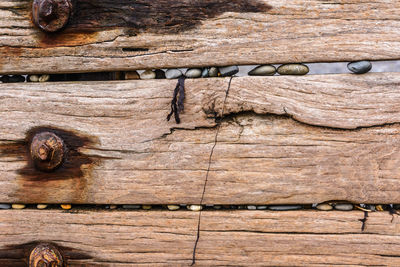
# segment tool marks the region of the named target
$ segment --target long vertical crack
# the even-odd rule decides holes
[[[217,124],[215,137],[214,139],[214,143],[209,156],[208,166],[204,183],[203,190],[200,202],[200,205],[202,205],[206,189],[209,174],[212,161],[212,157],[214,152],[214,150],[217,144],[219,132],[221,124],[222,117],[225,111],[225,106],[226,102],[229,92],[232,80],[234,76],[231,76],[230,81],[229,79],[228,87],[226,91],[225,96],[223,103],[221,116],[219,119],[216,115],[215,119]],[[196,253],[198,242],[200,237],[200,233],[201,219],[202,210],[200,210],[199,213],[198,220],[197,235],[196,240],[194,245],[192,261],[192,266],[195,264],[196,260]]]

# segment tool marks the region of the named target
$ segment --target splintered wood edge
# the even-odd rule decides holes
[[[166,121],[176,80],[27,84],[0,84],[0,119],[3,125],[0,140],[0,173],[1,181],[0,202],[9,203],[136,204],[307,204],[335,200],[345,200],[355,203],[399,203],[400,186],[397,175],[400,164],[400,106],[400,75],[396,73],[372,73],[361,76],[353,75],[322,75],[298,77],[234,77],[229,87],[229,78],[186,80],[185,112],[181,116],[182,124]],[[42,130],[56,132],[70,147],[65,165],[54,173],[35,172],[26,149],[31,135]],[[213,118],[215,114],[224,117],[219,128]]]
[[[45,34],[33,26],[30,13],[31,7],[29,0],[20,1],[8,1],[0,3],[0,24],[4,36],[0,40],[0,73],[8,74],[19,73],[55,73],[108,71],[159,68],[167,68],[222,65],[309,62],[351,61],[364,59],[373,60],[384,60],[399,59],[400,51],[400,40],[398,32],[400,25],[396,15],[400,7],[400,3],[381,0],[364,2],[356,7],[353,2],[348,0],[335,3],[317,1],[265,0],[213,0],[206,3],[181,1],[171,6],[168,0],[156,1],[145,0],[143,5],[138,6],[134,3],[81,0],[78,8],[66,29],[56,34]],[[94,16],[92,9],[97,10]]]
[[[222,265],[253,265],[284,266],[296,264],[306,266],[341,265],[399,265],[400,219],[383,212],[369,213],[364,231],[362,233],[360,219],[364,218],[364,213],[359,211],[344,212],[298,211],[279,212],[265,211],[206,211],[201,213],[200,236],[195,256],[197,266]],[[68,266],[79,266],[83,264],[107,266],[125,266],[129,264],[168,265],[178,265],[187,266],[192,263],[194,245],[196,240],[199,213],[186,211],[88,211],[70,212],[51,210],[2,210],[0,218],[0,237],[0,262],[1,266],[24,266],[25,255],[28,249],[38,242],[48,242],[58,246],[68,262]]]

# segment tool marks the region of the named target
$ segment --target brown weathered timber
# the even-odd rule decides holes
[[[223,124],[218,128],[212,114],[221,114],[229,79],[186,80],[185,113],[181,115],[182,124],[166,121],[176,81],[159,80],[149,81],[99,82],[71,83],[20,84],[0,85],[0,118],[2,125],[0,140],[0,202],[49,203],[161,203],[200,203],[217,128],[219,133],[212,158],[203,203],[218,204],[285,203],[315,203],[330,200],[345,200],[361,203],[399,203],[400,115],[400,75],[395,73],[372,74],[362,75],[328,75],[297,77],[253,77],[233,78],[225,104]],[[53,131],[62,138],[69,149],[64,165],[52,173],[43,173],[35,170],[27,157],[29,138],[38,130]]]
[[[400,220],[396,215],[392,223],[392,216],[385,212],[370,213],[363,233],[360,220],[364,215],[361,211],[344,212],[297,211],[287,212],[253,211],[204,211],[201,216],[200,238],[196,255],[196,266],[224,265],[241,266],[241,265],[286,266],[295,264],[299,266],[354,266],[367,265],[399,266],[400,238],[399,234]],[[69,266],[112,266],[151,265],[189,266],[192,262],[192,254],[197,232],[198,213],[186,211],[90,211],[68,212],[53,210],[24,210],[20,211],[0,211],[0,265],[6,267],[26,266],[24,262],[26,251],[39,241],[52,243],[58,246]]]
[[[219,0],[199,1],[177,0],[173,1],[83,0],[75,1],[75,11],[68,26],[62,32],[54,34],[45,34],[35,27],[31,21],[31,1],[27,0],[9,1],[0,2],[0,73],[54,73],[123,70],[170,67],[299,62],[337,61],[398,59],[400,52],[399,20],[400,4],[396,1],[376,0],[372,1],[362,0],[358,1],[342,0],[329,1],[255,0]]]

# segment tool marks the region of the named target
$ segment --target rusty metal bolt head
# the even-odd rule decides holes
[[[50,132],[43,132],[35,135],[31,142],[30,151],[32,159],[36,168],[42,171],[49,172],[54,170],[59,167],[62,163],[64,159],[65,150],[65,146],[63,140],[55,134]]]
[[[32,7],[32,15],[33,21],[38,27],[47,32],[55,32],[60,30],[65,27],[69,19],[72,12],[72,5],[70,0],[34,0]]]
[[[61,254],[57,248],[53,245],[45,243],[42,243],[33,248],[30,254],[29,259],[29,267],[61,267],[65,266],[63,258]]]

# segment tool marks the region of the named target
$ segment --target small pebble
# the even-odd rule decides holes
[[[219,71],[222,77],[225,77],[234,75],[238,73],[239,71],[239,67],[237,66],[228,66],[226,67],[221,67],[220,66]]]
[[[142,205],[142,209],[145,210],[151,210],[152,208],[152,206],[150,205]]]
[[[263,65],[255,68],[248,73],[248,75],[253,76],[271,76],[275,74],[276,72],[276,68],[272,65]]]
[[[153,79],[157,78],[156,77],[156,73],[154,71],[150,70],[146,70],[140,74],[140,78],[144,80]]]
[[[247,206],[242,205],[238,205],[238,207],[237,208],[241,210],[242,210],[247,208]]]
[[[11,205],[9,204],[0,204],[0,209],[10,209],[11,207]]]
[[[49,205],[43,204],[38,204],[37,207],[37,209],[46,209],[48,206]]]
[[[202,72],[201,77],[204,78],[209,77],[209,68],[204,68]]]
[[[330,205],[325,203],[321,204],[320,204],[316,206],[317,209],[323,211],[328,211],[333,209],[334,208]]]
[[[39,82],[46,82],[50,80],[50,75],[46,75],[48,74],[44,75],[41,75],[39,78]]]
[[[72,205],[68,204],[64,204],[60,205],[62,209],[66,210],[70,210],[72,207]]]
[[[187,209],[194,211],[201,211],[203,207],[200,205],[189,205],[188,204]]]
[[[184,74],[178,69],[168,69],[165,74],[166,78],[169,79],[176,79],[182,76]]]
[[[108,209],[117,209],[117,205],[106,205],[105,208]]]
[[[281,75],[304,75],[308,73],[309,71],[309,67],[303,64],[283,64],[285,65],[281,65],[277,70],[277,72]]]
[[[175,210],[179,210],[180,208],[180,206],[178,205],[167,205],[168,210],[175,211]]]
[[[191,69],[188,69],[185,74],[186,77],[189,78],[197,78],[201,77],[202,73],[202,70],[200,69],[195,68]]]
[[[297,205],[276,205],[272,206],[269,206],[269,208],[270,210],[279,211],[297,210],[302,209],[302,207],[303,206]]]
[[[211,67],[208,72],[208,76],[211,77],[218,77],[220,73],[218,68],[216,67]]]
[[[220,205],[214,205],[213,208],[217,210],[221,209],[223,207]]]
[[[257,206],[257,209],[260,210],[266,210],[267,208],[267,206],[263,205],[259,206]]]
[[[165,73],[163,70],[159,69],[157,69],[156,71],[155,69],[156,79],[164,79],[166,78]]]
[[[28,77],[28,81],[33,82],[39,82],[39,76],[37,75],[29,75]]]
[[[345,211],[349,211],[353,209],[353,205],[351,204],[343,203],[339,203],[341,204],[337,204],[333,207],[337,210]]]
[[[135,80],[140,79],[140,76],[137,71],[127,71],[129,72],[125,72],[125,80]]]
[[[24,209],[26,206],[27,205],[21,204],[12,204],[12,208],[15,209]]]
[[[258,208],[256,206],[252,205],[248,205],[247,208],[249,210],[255,210]]]
[[[383,207],[381,206],[383,205],[376,205],[376,210],[379,211],[384,211]]]
[[[370,61],[359,61],[355,62],[352,62],[348,63],[347,68],[352,72],[356,74],[362,74],[366,73],[370,71],[372,67],[372,65]]]
[[[140,205],[136,205],[126,204],[121,206],[123,207],[121,208],[128,209],[139,209],[142,207]]]

